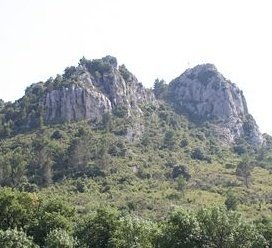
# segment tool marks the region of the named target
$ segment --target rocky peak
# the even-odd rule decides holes
[[[216,65],[210,64],[200,64],[202,65],[198,65],[193,68],[187,69],[184,74],[189,78],[193,80],[193,79],[197,79],[199,82],[200,83],[206,85],[210,83],[212,81],[216,83],[222,82],[225,81],[225,80],[222,74],[220,74],[215,66]]]
[[[169,86],[170,99],[176,110],[180,111],[199,123],[209,121],[214,127],[215,134],[225,143],[232,143],[238,138],[244,137],[252,144],[258,146],[262,143],[263,140],[256,123],[252,116],[248,112],[246,101],[242,91],[234,84],[229,81],[220,73],[213,64],[202,64],[190,69],[188,69],[180,76],[172,81]]]
[[[128,71],[124,65],[118,67],[117,58],[110,56],[103,57],[105,58],[92,60],[81,59],[78,67],[72,67],[66,68],[65,73],[58,81],[60,81],[47,91],[42,102],[44,113],[44,118],[46,122],[55,122],[88,119],[92,120],[101,119],[105,112],[110,112],[118,108],[122,108],[129,115],[141,113],[140,104],[155,104],[155,99],[153,93],[149,90],[145,89],[133,74]]]

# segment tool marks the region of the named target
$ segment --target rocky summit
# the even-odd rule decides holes
[[[186,114],[190,119],[199,123],[210,122],[212,128],[215,134],[222,143],[229,144],[242,137],[246,138],[249,143],[255,146],[260,146],[263,142],[263,138],[253,117],[249,114],[245,98],[242,91],[234,84],[229,81],[220,73],[213,64],[202,64],[190,69],[188,69],[180,76],[172,81],[169,86],[169,99],[177,111]]]
[[[90,120],[101,119],[104,113],[112,111],[121,108],[126,111],[128,115],[141,112],[139,105],[155,102],[154,94],[149,90],[145,89],[135,76],[128,71],[124,65],[117,67],[117,59],[111,56],[108,56],[101,59],[93,60],[88,60],[82,59],[78,67],[67,68],[66,72],[61,80],[61,86],[51,90],[46,93],[43,98],[42,105],[44,116],[46,122],[72,121],[86,119]]]

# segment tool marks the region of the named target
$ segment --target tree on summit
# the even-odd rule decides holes
[[[168,86],[164,80],[162,79],[163,80],[156,79],[154,83],[154,90],[153,90],[156,97],[156,98],[161,99],[163,99],[166,95]]]

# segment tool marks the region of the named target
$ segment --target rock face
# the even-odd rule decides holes
[[[169,86],[169,98],[176,110],[186,114],[193,120],[202,123],[206,121],[210,122],[215,134],[223,143],[230,144],[234,142],[238,138],[243,137],[251,144],[255,146],[261,145],[263,141],[263,138],[253,117],[249,114],[245,98],[242,91],[234,84],[224,78],[222,74],[219,73],[214,65],[210,64],[203,64],[187,70],[180,76],[172,81]]]
[[[66,121],[88,119],[95,119],[99,117],[104,113],[112,110],[111,102],[109,100],[106,96],[94,90],[92,91],[77,85],[73,85],[68,88],[63,88],[56,90],[54,90],[46,94],[44,105],[44,110],[45,118],[46,122],[53,122]]]
[[[120,109],[126,113],[126,115],[141,114],[140,104],[156,104],[155,98],[152,92],[144,88],[142,84],[138,82],[137,78],[132,74],[123,66],[117,67],[117,61],[115,57],[108,56],[98,60],[88,60],[82,59],[78,67],[67,68],[61,80],[60,86],[47,92],[44,97],[42,105],[44,118],[47,123],[54,122],[88,119],[90,120],[101,119],[104,113]]]

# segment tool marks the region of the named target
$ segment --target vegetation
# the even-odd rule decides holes
[[[54,198],[50,200],[43,198],[42,194],[25,193],[15,190],[13,191],[3,188],[0,193],[4,192],[0,206],[1,209],[5,209],[5,215],[0,216],[1,223],[4,223],[7,216],[12,216],[15,212],[22,213],[23,208],[26,212],[32,212],[32,216],[27,216],[28,224],[23,226],[21,221],[13,222],[7,222],[5,226],[1,225],[0,234],[0,243],[2,248],[15,247],[63,247],[67,248],[76,247],[177,247],[261,247],[271,246],[271,220],[252,222],[246,222],[239,213],[227,210],[223,207],[204,208],[194,212],[180,208],[172,212],[164,220],[144,220],[143,218],[130,214],[123,210],[117,210],[114,208],[106,208],[100,207],[86,215],[79,212],[74,212],[67,201]],[[33,209],[33,205],[25,205],[24,201],[14,205],[15,200],[11,201],[9,199],[19,198],[27,201],[35,196],[35,202],[39,207]]]
[[[184,116],[176,113],[163,100],[167,92],[167,87],[163,80],[156,80],[154,87],[155,94],[159,101],[157,106],[141,106],[142,115],[131,115],[126,107],[120,106],[111,113],[105,113],[100,120],[90,121],[69,122],[57,124],[44,123],[38,101],[49,90],[67,86],[71,83],[76,83],[75,75],[80,74],[80,67],[68,67],[63,74],[47,81],[30,86],[23,98],[14,103],[0,103],[0,247],[162,247],[272,247],[272,222],[271,218],[272,200],[271,194],[272,190],[272,137],[265,135],[265,145],[257,150],[241,139],[232,147],[224,147],[219,144],[211,132],[208,123],[201,125],[191,122]],[[110,78],[112,67],[107,66],[110,62],[117,69],[116,61],[109,56],[104,64],[99,60],[90,61],[83,58],[79,66],[88,68],[98,80],[105,71]],[[130,83],[133,77],[123,65],[118,68],[126,82]]]

